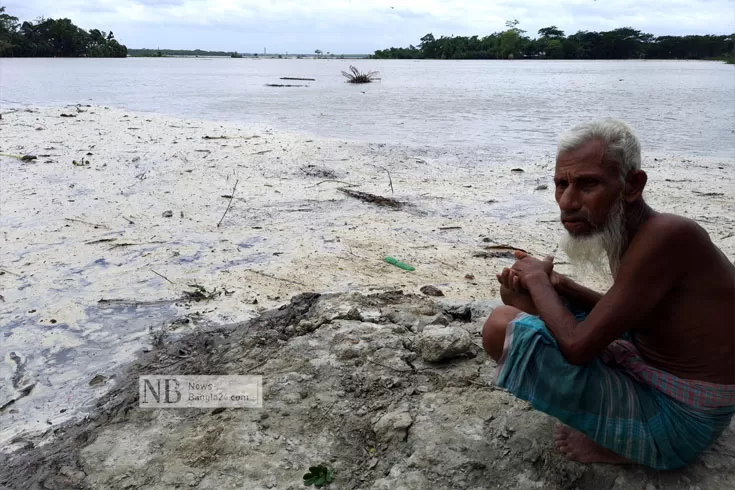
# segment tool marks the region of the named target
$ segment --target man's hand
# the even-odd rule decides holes
[[[506,305],[512,306],[532,315],[537,315],[538,313],[529,292],[521,286],[519,278],[515,272],[506,267],[497,277],[500,284],[500,295],[503,302]]]
[[[528,290],[522,283],[518,271],[512,268],[506,268],[496,276],[501,286],[500,291],[500,295],[504,304],[513,306],[527,313],[535,315],[539,313],[538,312]],[[526,252],[515,251],[515,256],[518,261],[522,260],[542,262],[529,256]],[[549,276],[552,285],[556,286],[559,282],[561,275],[552,270]]]
[[[502,272],[496,275],[497,278],[502,287],[516,294],[523,294],[527,295],[529,293],[523,285],[522,287],[520,279],[516,271],[515,271],[510,268],[504,268]]]
[[[527,288],[523,286],[516,265],[520,267],[527,268],[530,261],[534,261],[536,265],[546,271],[550,281],[554,287],[559,285],[562,275],[553,270],[553,257],[548,257],[543,261],[531,257],[528,253],[516,250],[515,255],[517,261],[512,268],[506,268],[500,273],[495,275],[502,287],[516,294],[528,294]],[[518,264],[525,259],[525,261],[522,265]]]
[[[553,283],[558,281],[558,276],[553,270],[553,256],[549,256],[542,260],[534,258],[524,252],[516,251],[515,255],[518,260],[512,267],[510,274],[515,288],[517,284],[524,289],[528,289],[529,281],[536,281],[541,280]]]

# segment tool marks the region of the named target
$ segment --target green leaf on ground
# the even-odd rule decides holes
[[[322,465],[317,466],[313,466],[309,468],[309,472],[303,476],[305,486],[310,486],[312,485],[318,488],[330,484],[334,479],[334,470]]]

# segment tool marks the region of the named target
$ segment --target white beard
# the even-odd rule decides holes
[[[587,236],[574,236],[568,233],[562,238],[561,247],[574,266],[585,272],[591,272],[600,273],[607,276],[605,269],[605,259],[607,259],[613,278],[617,275],[623,251],[627,241],[625,225],[624,199],[619,199],[611,210],[607,220],[602,228]]]

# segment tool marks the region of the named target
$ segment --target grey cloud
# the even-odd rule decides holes
[[[185,0],[135,0],[135,2],[146,6],[153,7],[174,7],[183,5],[185,2]]]
[[[419,12],[408,10],[395,9],[397,10],[391,10],[387,13],[398,17],[404,19],[426,19],[433,18],[433,16],[426,12]]]
[[[112,13],[118,11],[114,7],[105,5],[91,5],[85,8],[85,13]]]

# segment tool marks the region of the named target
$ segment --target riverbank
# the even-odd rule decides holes
[[[83,421],[16,439],[23,448],[10,457],[0,453],[0,490],[45,488],[52,490],[124,489],[229,488],[297,490],[304,487],[304,475],[314,465],[333,474],[332,490],[506,489],[593,490],[732,488],[735,483],[735,422],[726,430],[720,439],[687,468],[662,472],[634,466],[584,465],[566,460],[552,445],[554,420],[493,385],[495,366],[481,348],[482,323],[498,302],[445,300],[387,292],[376,294],[303,294],[249,322],[193,332],[177,340],[167,332],[153,348],[120,373],[113,391],[97,400],[97,408]],[[262,374],[263,384],[263,409],[154,409],[138,407],[138,376],[195,374]]]
[[[422,286],[434,285],[452,300],[492,299],[499,295],[494,273],[514,262],[504,244],[542,255],[554,252],[560,230],[553,195],[553,147],[545,154],[511,160],[465,149],[427,149],[315,138],[241,126],[96,107],[69,106],[4,112],[2,120],[2,154],[37,157],[27,161],[2,155],[0,283],[1,291],[3,385],[0,391],[0,442],[5,443],[24,433],[44,430],[83,415],[86,407],[114,385],[113,375],[160,334],[182,334],[210,326],[246,321],[302,292],[372,292],[397,289],[418,294]],[[649,174],[648,199],[654,207],[696,218],[730,259],[735,259],[733,159],[646,154],[644,166]],[[368,193],[397,201],[385,207],[339,189]],[[390,255],[417,268],[409,273],[382,261]],[[560,253],[558,271],[574,274]],[[605,281],[579,278],[601,289]]]

